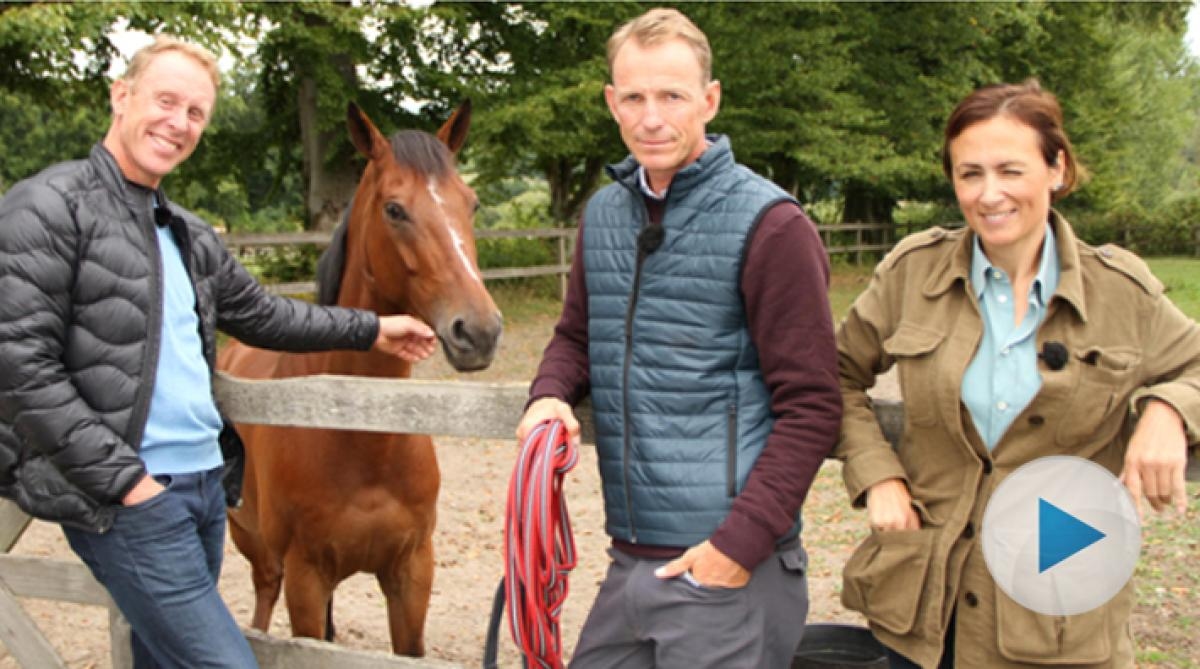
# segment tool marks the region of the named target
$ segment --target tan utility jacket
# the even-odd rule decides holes
[[[892,477],[906,480],[923,523],[922,530],[873,533],[858,547],[844,568],[843,605],[865,614],[877,638],[924,667],[936,667],[951,613],[956,612],[955,662],[960,669],[1049,665],[1133,667],[1133,649],[1128,623],[1133,604],[1132,584],[1101,608],[1071,617],[1041,616],[1022,607],[997,588],[984,563],[978,530],[987,502],[999,483],[1018,466],[1045,455],[1072,455],[1088,458],[1118,474],[1140,401],[1152,396],[1170,403],[1185,419],[1189,443],[1200,442],[1200,328],[1164,297],[1162,286],[1138,257],[1113,245],[1094,248],[1077,240],[1066,219],[1052,215],[1060,257],[1060,283],[1037,334],[1037,350],[1047,341],[1063,342],[1070,355],[1067,365],[1057,372],[1041,367],[1043,386],[989,454],[961,400],[961,381],[981,339],[983,324],[969,277],[973,238],[969,230],[932,229],[905,238],[884,260],[838,330],[839,368],[845,409],[841,438],[834,454],[844,462],[843,477],[853,504],[862,506],[869,486]],[[904,436],[895,451],[883,437],[865,391],[893,364],[898,365],[905,410]]]

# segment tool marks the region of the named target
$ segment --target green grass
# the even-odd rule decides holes
[[[854,300],[867,286],[875,266],[867,264],[861,266],[845,263],[835,263],[832,267],[829,295],[830,304],[836,325],[847,313]]]
[[[1147,258],[1148,264],[1155,275],[1165,285],[1168,297],[1186,314],[1194,320],[1200,321],[1200,258],[1175,257]]]

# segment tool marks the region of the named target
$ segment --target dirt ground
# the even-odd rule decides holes
[[[492,595],[502,572],[502,508],[516,447],[515,441],[438,438],[437,442],[443,481],[436,539],[437,570],[426,635],[428,655],[472,667],[479,667]],[[805,541],[810,554],[810,621],[859,622],[858,615],[844,611],[839,602],[840,568],[865,532],[864,515],[847,508],[836,462],[825,465],[805,507]],[[593,449],[584,447],[579,464],[567,479],[566,490],[580,563],[570,577],[570,591],[562,621],[565,644],[569,654],[606,565],[599,485]],[[23,603],[71,668],[110,668],[106,612],[100,608],[28,600]],[[335,619],[339,631],[337,643],[364,650],[389,651],[384,602],[372,577],[358,575],[341,584],[335,596]],[[516,325],[511,319],[495,366],[471,378],[482,380],[528,380],[554,323],[544,315]],[[237,621],[247,625],[254,605],[248,564],[229,543],[220,588]],[[14,554],[73,558],[56,526],[35,522],[14,549]],[[1180,613],[1179,606],[1139,607],[1134,630],[1155,630]],[[453,375],[441,356],[418,367],[418,377],[452,379]],[[521,666],[506,631],[502,636],[501,667]],[[271,634],[288,636],[287,610],[281,601],[275,612]],[[0,649],[0,669],[17,668],[16,662]],[[894,384],[886,379],[877,390],[887,397],[895,394]],[[1193,603],[1182,612],[1196,616],[1194,590],[1181,596]],[[1196,565],[1193,557],[1176,563]]]

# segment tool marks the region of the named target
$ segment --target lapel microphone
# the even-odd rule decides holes
[[[639,233],[637,239],[637,248],[640,256],[647,257],[659,249],[663,242],[665,233],[661,224],[648,223]]]
[[[154,207],[153,211],[155,223],[159,227],[166,227],[171,223],[172,215],[168,207],[159,205]]]
[[[1069,358],[1067,348],[1061,343],[1053,341],[1048,341],[1043,344],[1042,350],[1038,355],[1045,363],[1048,368],[1053,371],[1057,371],[1063,369],[1067,363]]]

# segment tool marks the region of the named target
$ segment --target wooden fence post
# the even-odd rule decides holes
[[[131,642],[131,626],[115,606],[109,609],[109,633],[112,665],[114,669],[132,669],[133,665]]]
[[[571,262],[571,256],[567,256],[568,248],[566,235],[558,237],[558,261],[560,266],[565,266]],[[568,274],[560,274],[560,299],[565,302],[567,292],[568,278]],[[566,225],[561,225],[564,229]]]

